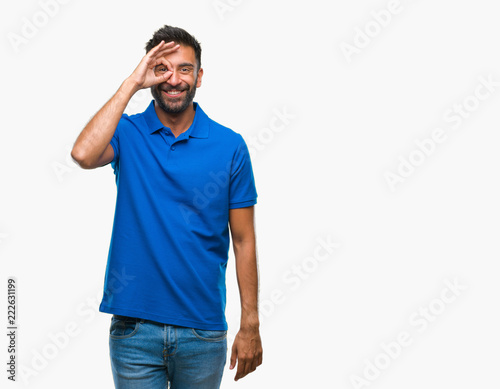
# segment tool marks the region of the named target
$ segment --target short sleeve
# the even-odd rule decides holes
[[[114,151],[114,157],[112,161],[111,160],[111,165],[115,172],[116,173],[118,166],[120,150],[119,143],[119,135],[124,124],[125,119],[128,118],[128,114],[122,114],[122,116],[118,124],[110,143]]]
[[[257,203],[257,195],[250,155],[246,143],[241,136],[241,141],[233,157],[230,175],[229,202],[229,208],[231,209],[251,206]]]

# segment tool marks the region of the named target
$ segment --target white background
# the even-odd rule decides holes
[[[184,27],[202,42],[204,78],[196,99],[211,118],[241,133],[248,143],[257,142],[258,149],[252,156],[259,198],[256,213],[261,279],[263,366],[236,384],[227,363],[222,387],[348,388],[365,387],[390,389],[498,387],[499,346],[498,275],[500,219],[500,199],[498,142],[500,87],[482,88],[479,79],[500,81],[498,2],[491,0],[403,0],[388,14],[388,1],[266,1],[262,0],[150,1],[67,1],[48,13],[37,0],[1,3],[2,122],[0,140],[1,191],[0,221],[1,290],[6,291],[7,276],[18,278],[18,382],[7,382],[7,336],[1,341],[2,387],[65,388],[112,388],[107,339],[110,316],[98,312],[111,229],[116,191],[112,167],[84,171],[72,163],[69,152],[79,132],[137,65],[153,32],[164,24]],[[239,327],[239,300],[232,255],[228,271],[228,315],[230,341]],[[334,240],[340,245],[321,262],[313,258],[320,238]],[[415,143],[427,139],[439,127],[445,139],[424,156]],[[268,129],[271,119],[284,110],[292,116],[279,132]],[[152,98],[147,92],[137,96],[126,112],[141,112]],[[1,299],[2,333],[6,332],[6,296]],[[457,126],[458,116],[449,110],[464,104],[468,107]],[[410,158],[418,165],[398,173],[399,165]],[[399,334],[405,332],[410,344],[395,347]],[[389,173],[401,178],[391,189],[386,177]],[[446,281],[463,285],[454,295]],[[357,44],[350,56],[341,49]],[[429,308],[428,320],[417,312]],[[354,386],[353,375],[366,381]],[[392,345],[392,352],[384,351],[384,345]],[[25,26],[36,22],[36,31]]]

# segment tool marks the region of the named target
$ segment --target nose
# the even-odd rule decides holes
[[[172,86],[176,86],[180,84],[181,81],[178,72],[175,70],[174,70],[172,75],[171,76],[168,80],[167,82]]]

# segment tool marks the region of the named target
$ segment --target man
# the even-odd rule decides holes
[[[115,94],[88,123],[77,139],[71,153],[73,159],[85,170],[110,164],[114,170],[117,188],[116,208],[100,311],[113,314],[110,329],[110,355],[114,381],[117,388],[200,388],[204,389],[219,388],[227,353],[225,309],[226,296],[225,277],[229,245],[229,231],[233,242],[241,304],[241,322],[231,350],[230,369],[237,367],[235,380],[244,377],[262,363],[262,352],[257,305],[258,279],[254,225],[254,206],[257,197],[248,149],[241,135],[211,120],[193,99],[202,82],[201,47],[194,37],[181,28],[165,26],[156,32],[146,46],[147,53],[135,70],[122,84]],[[130,116],[123,113],[134,93],[143,88],[150,88],[154,99],[144,113]]]

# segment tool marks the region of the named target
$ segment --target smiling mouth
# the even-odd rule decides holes
[[[183,91],[174,90],[164,91],[165,90],[161,91],[168,96],[171,97],[177,97],[183,94],[185,92]]]

